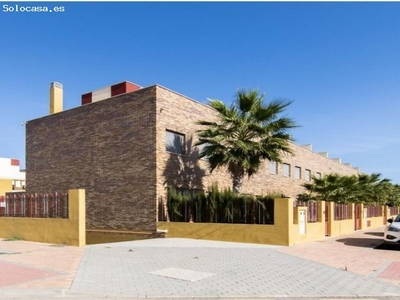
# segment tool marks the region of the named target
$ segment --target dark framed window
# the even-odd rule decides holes
[[[175,132],[168,130],[166,130],[166,151],[177,154],[185,154],[185,135],[180,133]]]
[[[198,155],[200,155],[204,149],[206,147],[210,145],[209,143],[204,143],[206,144],[203,144],[196,146],[196,150],[198,153]],[[202,157],[201,160],[208,160],[208,158],[206,157]]]
[[[295,169],[295,175],[294,173],[295,179],[301,179],[301,167],[296,166]]]
[[[277,174],[278,172],[278,165],[276,161],[270,161],[269,164],[269,170],[270,174]]]
[[[283,176],[288,177],[292,176],[291,175],[290,164],[283,163]]]
[[[306,169],[305,172],[305,180],[307,181],[311,181],[311,170]]]

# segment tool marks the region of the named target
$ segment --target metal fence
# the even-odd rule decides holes
[[[352,219],[352,204],[341,204],[335,203],[334,206],[334,220],[345,220]]]
[[[161,197],[158,201],[158,221],[167,221],[167,214],[169,217],[169,222],[203,222],[220,223],[263,224],[274,224],[274,199],[266,199],[255,201],[236,201],[224,206],[220,202],[218,206],[211,208],[204,203],[199,202],[193,203],[187,201],[178,203],[174,203],[173,201],[163,200],[167,202],[165,204]]]
[[[378,206],[366,205],[363,207],[367,209],[367,216],[368,218],[373,217],[379,217],[383,216],[382,211],[382,206]]]
[[[8,193],[0,199],[0,217],[15,217],[38,218],[68,218],[68,192],[37,193],[31,194],[14,192],[16,193]]]
[[[390,215],[397,215],[399,212],[398,207],[392,207],[388,208],[390,209]]]
[[[308,216],[307,220],[309,223],[316,222],[321,218],[318,214],[320,203],[319,201],[305,201],[295,200],[294,203],[294,207],[301,206],[305,206],[308,210],[307,216]],[[334,220],[345,220],[352,219],[352,204],[340,204],[334,203]],[[374,217],[379,217],[383,216],[382,206],[366,205],[363,207],[367,209],[367,218]],[[390,207],[390,215],[396,215],[399,211],[397,207]]]
[[[294,203],[294,207],[303,206],[307,207],[307,221],[308,223],[312,223],[319,222],[317,221],[322,218],[318,215],[318,213],[321,203],[320,201],[305,201],[295,200]]]

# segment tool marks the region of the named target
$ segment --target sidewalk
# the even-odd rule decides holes
[[[73,247],[22,241],[0,241],[0,288],[7,287],[11,287],[15,289],[36,288],[47,288],[68,289],[71,285],[79,265],[82,256],[86,248]]]
[[[382,228],[363,231],[358,231],[350,235],[332,238],[328,237],[324,240],[290,247],[279,248],[280,252],[310,260],[350,272],[374,278],[391,283],[396,285],[400,285],[400,251],[392,248],[387,250],[383,249],[373,249],[383,243],[383,232],[385,227],[380,227]]]
[[[181,239],[158,239],[94,245],[82,248],[18,241],[0,241],[0,299],[52,299],[69,298],[79,299],[168,298],[205,298],[245,298],[318,297],[345,297],[364,296],[368,297],[393,296],[400,298],[400,251],[384,250],[376,250],[372,248],[382,242],[381,230],[360,232],[338,238],[327,238],[321,241],[288,247]]]

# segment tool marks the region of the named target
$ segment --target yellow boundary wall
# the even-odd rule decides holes
[[[151,232],[147,231],[136,231],[120,230],[98,229],[86,229],[86,244],[88,245],[95,244],[108,243],[128,241],[148,239],[152,238],[165,237],[164,233]]]
[[[329,214],[329,236],[333,236],[331,237],[349,234],[355,231],[355,223],[354,216],[355,206],[356,205],[352,204],[351,209],[351,214],[352,218],[351,219],[341,220],[334,220],[334,205],[333,201],[328,203],[329,208],[327,213]],[[361,225],[362,223],[362,217],[361,215]]]
[[[69,214],[69,219],[41,218],[26,218],[0,217],[0,237],[5,238],[18,238],[29,241],[69,245],[74,246],[85,246],[86,242],[86,229],[85,194],[85,190],[81,189],[68,190]]]
[[[5,193],[8,192],[12,191],[12,180],[10,179],[0,179],[0,196],[5,196]]]
[[[321,204],[317,213],[318,217],[317,222],[309,223],[306,221],[304,229],[305,233],[302,235],[299,222],[301,210],[305,212],[305,221],[307,217],[308,212],[307,207],[298,206],[294,208],[294,215],[293,224],[291,228],[290,235],[290,243],[287,245],[293,245],[313,241],[320,239],[325,236],[325,223],[324,214],[325,202],[321,201]],[[291,204],[293,207],[293,200],[291,200]]]
[[[240,242],[280,245],[288,246],[318,240],[325,238],[326,226],[328,227],[329,236],[339,236],[353,233],[355,229],[354,213],[355,207],[353,203],[351,214],[352,218],[347,220],[334,220],[334,203],[328,203],[328,211],[325,211],[325,202],[321,201],[318,212],[318,218],[316,223],[307,223],[307,207],[293,207],[293,199],[284,198],[282,199],[275,199],[274,212],[274,224],[268,225],[244,224],[212,223],[161,222],[159,222],[157,228],[168,231],[167,237],[175,237]],[[360,218],[361,224],[361,230],[372,229],[382,227],[384,216],[391,217],[389,213],[389,208],[382,207],[383,215],[379,217],[365,218],[363,205]],[[325,214],[329,214],[327,225],[325,219]],[[301,223],[301,214],[303,218]]]
[[[275,224],[272,225],[244,224],[210,223],[195,223],[173,222],[159,222],[156,228],[163,230],[168,230],[167,237],[176,237],[200,239],[224,241],[242,242],[268,244],[285,245],[289,244],[289,231],[291,226],[290,221],[293,214],[293,202],[288,199],[275,199],[274,214]]]

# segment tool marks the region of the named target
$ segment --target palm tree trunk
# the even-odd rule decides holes
[[[162,198],[161,199],[164,215],[164,217],[166,222],[170,222],[169,213],[167,199],[165,199],[164,197]]]
[[[240,173],[236,174],[232,173],[231,177],[232,179],[232,188],[234,193],[240,193],[241,189],[242,189],[244,177],[244,173]]]

